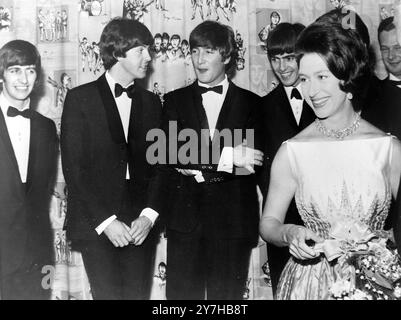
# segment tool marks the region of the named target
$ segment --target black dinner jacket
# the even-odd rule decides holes
[[[369,88],[365,106],[362,112],[361,116],[369,122],[383,131],[387,133],[390,133],[400,139],[401,139],[401,89],[390,82],[388,78],[380,80],[374,76],[369,84]],[[385,229],[389,229],[393,227],[398,214],[397,209],[395,209],[395,203],[393,199],[385,225]]]
[[[161,178],[159,173],[159,190],[170,190],[169,202],[165,205],[166,211],[165,221],[168,229],[185,233],[190,233],[201,223],[210,237],[223,238],[238,238],[247,239],[253,243],[257,243],[258,235],[259,210],[256,189],[256,175],[240,175],[225,173],[216,172],[218,160],[213,162],[211,158],[200,164],[200,154],[205,151],[206,147],[202,149],[201,139],[209,139],[210,153],[212,148],[216,151],[216,159],[220,158],[221,152],[225,146],[234,146],[232,140],[228,141],[219,140],[215,134],[212,142],[208,135],[202,136],[201,129],[209,129],[206,114],[202,105],[202,99],[197,82],[191,85],[166,94],[163,110],[162,130],[168,135],[168,126],[170,121],[177,123],[178,133],[184,129],[192,129],[196,134],[197,139],[195,149],[199,160],[191,164],[184,163],[178,159],[178,163],[160,167],[171,173]],[[248,91],[237,86],[229,80],[229,87],[215,129],[221,131],[225,129],[233,134],[234,129],[241,129],[244,138],[246,129],[254,129],[254,148],[261,150],[263,146],[263,137],[260,104],[260,97]],[[175,167],[196,169],[202,171],[207,181],[198,184],[194,178],[185,176],[175,171]],[[157,200],[160,192],[151,192],[152,198],[149,205],[157,210],[163,207]],[[187,142],[178,142],[178,150]]]
[[[3,114],[0,110],[0,262],[1,278],[18,270],[28,270],[32,268],[41,268],[46,265],[53,265],[53,241],[49,215],[49,209],[51,196],[54,186],[54,179],[57,165],[56,164],[58,141],[54,122],[34,111],[32,111],[27,181],[25,185],[21,182],[18,165],[8,132]]]
[[[97,240],[98,236],[95,230],[97,226],[112,215],[116,214],[118,219],[129,225],[137,217],[146,205],[148,184],[151,177],[152,166],[146,161],[146,151],[151,142],[145,141],[148,131],[159,127],[161,118],[161,105],[158,97],[137,85],[135,91],[132,102],[128,136],[128,144],[125,139],[123,128],[114,98],[106,79],[105,73],[97,80],[77,87],[69,91],[66,97],[62,118],[61,129],[61,146],[63,173],[68,187],[68,206],[65,227],[70,240]],[[133,187],[130,191],[134,202],[134,208],[129,216],[121,214],[122,191],[126,183],[126,167],[128,162],[130,170],[130,177]]]
[[[316,117],[311,107],[304,101],[303,108],[299,125],[297,123],[295,118],[289,101],[283,85],[281,84],[262,99],[263,118],[265,134],[265,159],[263,169],[261,173],[260,185],[264,199],[266,199],[270,175],[270,167],[276,154],[282,143],[296,135],[313,122]]]
[[[377,127],[385,132],[397,136],[400,140],[401,136],[401,89],[390,82],[388,78],[380,80],[375,77],[371,81],[365,108],[362,111],[362,117]]]

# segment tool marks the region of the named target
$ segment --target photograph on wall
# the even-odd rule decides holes
[[[343,7],[348,4],[349,1],[341,0],[326,0],[326,5],[327,11],[329,11],[336,8],[337,9],[343,8]]]
[[[60,43],[69,41],[69,15],[68,6],[57,6],[53,7],[37,7],[37,39],[38,43]]]
[[[154,34],[154,43],[151,48],[152,58],[152,66],[154,70],[163,70],[163,72],[157,72],[153,73],[149,85],[149,89],[159,96],[163,102],[163,95],[172,90],[188,85],[194,81],[195,75],[192,64],[188,39],[183,38],[181,34],[176,33],[170,34],[164,30],[160,30]],[[166,80],[165,74],[169,74]]]
[[[99,76],[103,71],[103,64],[102,60],[100,56],[100,49],[98,43],[93,38],[89,39],[85,36],[80,39],[79,44],[79,58],[80,62],[79,64],[79,68],[82,73],[89,73],[94,75],[92,76]]]
[[[395,13],[395,9],[393,4],[389,3],[384,3],[382,2],[378,4],[379,6],[379,21],[382,21],[390,17],[394,17]]]
[[[250,90],[260,96],[264,96],[268,94],[271,88],[271,83],[269,86],[267,82],[268,80],[267,72],[273,73],[272,72],[266,55],[255,54],[254,53],[250,58],[251,61],[249,75],[250,73]],[[250,48],[250,52],[256,52],[255,48]]]
[[[122,8],[122,17],[127,18],[139,21],[142,23],[144,22],[144,15],[149,13],[150,8],[149,7],[153,4],[154,0],[124,0]]]
[[[54,88],[53,101],[51,110],[52,110],[55,117],[61,116],[63,109],[64,101],[67,94],[68,90],[72,89],[76,84],[75,82],[76,76],[76,70],[57,70],[59,71],[54,71],[53,76],[47,76],[47,84]]]
[[[236,47],[238,54],[238,55],[236,59],[236,69],[237,71],[241,71],[245,69],[246,63],[246,53],[247,49],[248,48],[244,47],[244,42],[242,34],[241,35],[240,31],[236,30],[235,33],[235,39]]]
[[[11,0],[0,0],[0,33],[6,32],[10,32],[13,28],[13,1]]]
[[[281,9],[261,8],[257,8],[256,11],[256,20],[257,42],[258,45],[257,50],[257,54],[266,54],[266,41],[270,32],[280,23],[289,21],[289,9]]]
[[[96,16],[107,15],[107,10],[106,6],[108,0],[81,0],[79,9],[81,16],[96,17]]]
[[[200,0],[191,0],[192,13],[191,18],[193,20],[197,17],[201,18],[201,20],[211,20],[220,21],[224,23],[231,21],[233,16],[237,11],[237,1],[233,0],[227,0],[223,1],[215,0],[208,0],[204,1]]]

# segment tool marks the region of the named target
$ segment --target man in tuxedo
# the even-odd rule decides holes
[[[94,299],[148,299],[150,294],[150,285],[153,274],[152,261],[156,245],[157,233],[153,225],[157,217],[146,205],[148,183],[151,177],[152,166],[146,161],[146,151],[148,144],[146,137],[148,131],[159,127],[161,116],[161,105],[158,97],[139,86],[137,80],[145,77],[150,61],[149,48],[153,43],[153,37],[149,30],[140,22],[122,18],[112,19],[105,27],[100,38],[100,50],[106,72],[96,81],[76,87],[68,92],[65,101],[61,127],[61,146],[63,170],[69,193],[66,223],[67,236],[72,242],[73,248],[81,252]]]
[[[42,267],[53,265],[53,244],[49,213],[50,200],[53,188],[56,168],[57,146],[57,137],[55,123],[41,115],[32,109],[30,96],[39,78],[41,70],[41,59],[38,51],[35,46],[28,42],[21,40],[14,40],[4,45],[0,50],[0,79],[3,89],[0,95],[0,248],[0,291],[1,299],[50,299],[50,293],[43,278],[47,270]]]
[[[312,109],[305,101],[302,94],[299,76],[299,68],[297,59],[295,55],[295,45],[297,37],[304,28],[304,26],[300,24],[281,23],[270,33],[267,42],[267,48],[268,58],[274,73],[278,79],[280,83],[273,91],[263,98],[264,126],[266,136],[265,155],[263,170],[260,177],[260,184],[263,197],[265,202],[268,190],[270,166],[276,153],[283,142],[289,139],[297,134],[314,121],[315,115]],[[275,293],[281,272],[290,256],[287,248],[279,248],[268,243],[268,259],[273,291]],[[301,220],[294,201],[292,201],[288,210],[285,223],[302,224]]]
[[[233,30],[229,27],[214,21],[205,21],[196,27],[190,35],[191,58],[198,79],[191,85],[166,94],[163,110],[162,128],[167,137],[168,142],[167,165],[159,166],[169,174],[160,175],[160,169],[156,179],[166,186],[160,190],[169,190],[169,200],[166,208],[167,214],[164,219],[166,223],[168,243],[167,254],[168,275],[166,291],[168,299],[216,299],[220,300],[235,299],[241,300],[245,291],[251,251],[258,241],[259,208],[256,187],[255,166],[262,166],[263,153],[259,150],[263,147],[261,130],[260,99],[257,95],[238,87],[229,80],[227,74],[235,65],[237,55]],[[154,192],[150,206],[154,208],[157,192]],[[170,130],[176,126],[177,132]]]
[[[388,77],[381,82],[377,96],[378,97],[367,99],[368,106],[366,111],[361,114],[364,118],[384,131],[401,138],[401,44],[397,36],[396,28],[393,16],[382,21],[378,28],[378,36],[383,63],[388,73]]]

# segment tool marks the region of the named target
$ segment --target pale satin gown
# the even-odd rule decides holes
[[[356,140],[307,142],[286,141],[286,145],[292,171],[297,180],[297,187],[295,197],[298,210],[306,227],[325,239],[329,238],[331,227],[337,222],[343,222],[347,225],[358,223],[367,224],[372,231],[379,231],[383,229],[391,201],[390,174],[392,147],[392,135],[382,137]],[[336,261],[329,262],[322,253],[319,258],[307,261],[301,261],[290,258],[282,273],[278,287],[277,299],[306,300],[321,300],[330,299],[329,289],[339,276],[339,271],[336,267]]]

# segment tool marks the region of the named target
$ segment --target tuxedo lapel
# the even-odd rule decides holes
[[[38,159],[41,155],[42,145],[44,140],[43,133],[41,126],[39,124],[34,114],[31,119],[30,132],[29,155],[27,177],[26,184],[27,182],[27,193],[31,190],[33,182],[35,179],[34,173],[40,170],[36,170]]]
[[[183,118],[187,120],[188,122],[187,126],[194,129],[200,133],[201,129],[205,129],[209,130],[209,127],[207,118],[206,113],[204,109],[202,101],[202,97],[198,89],[197,80],[190,86],[190,94],[188,97],[188,103],[184,106],[186,107],[181,109],[185,114]]]
[[[278,92],[278,96],[277,94],[278,99],[277,103],[280,108],[280,110],[282,113],[287,122],[294,130],[296,133],[298,130],[298,125],[292,110],[291,105],[283,85],[280,84],[278,88],[277,87]]]
[[[144,106],[143,105],[142,96],[139,88],[136,88],[135,92],[132,99],[131,106],[129,125],[128,134],[128,141],[133,142],[132,138],[134,138],[142,129],[143,119],[144,119],[143,115],[144,109],[143,111]]]
[[[5,121],[4,116],[2,111],[0,109],[0,138],[5,148],[5,155],[8,159],[12,165],[12,167],[15,172],[16,176],[20,179],[20,175],[17,160],[15,154],[9,135]]]
[[[232,110],[233,104],[234,99],[233,98],[235,94],[234,85],[230,80],[229,82],[229,86],[220,112],[217,120],[216,125],[215,131],[221,132],[222,129],[228,127],[226,126],[227,120],[228,120]]]
[[[316,118],[316,116],[314,112],[311,107],[307,104],[305,100],[304,99],[302,112],[299,125],[299,129],[302,130],[311,124]]]
[[[96,82],[105,110],[111,136],[114,142],[118,144],[125,143],[126,141],[122,124],[121,120],[114,97],[111,91],[106,79],[105,74],[103,74]]]

